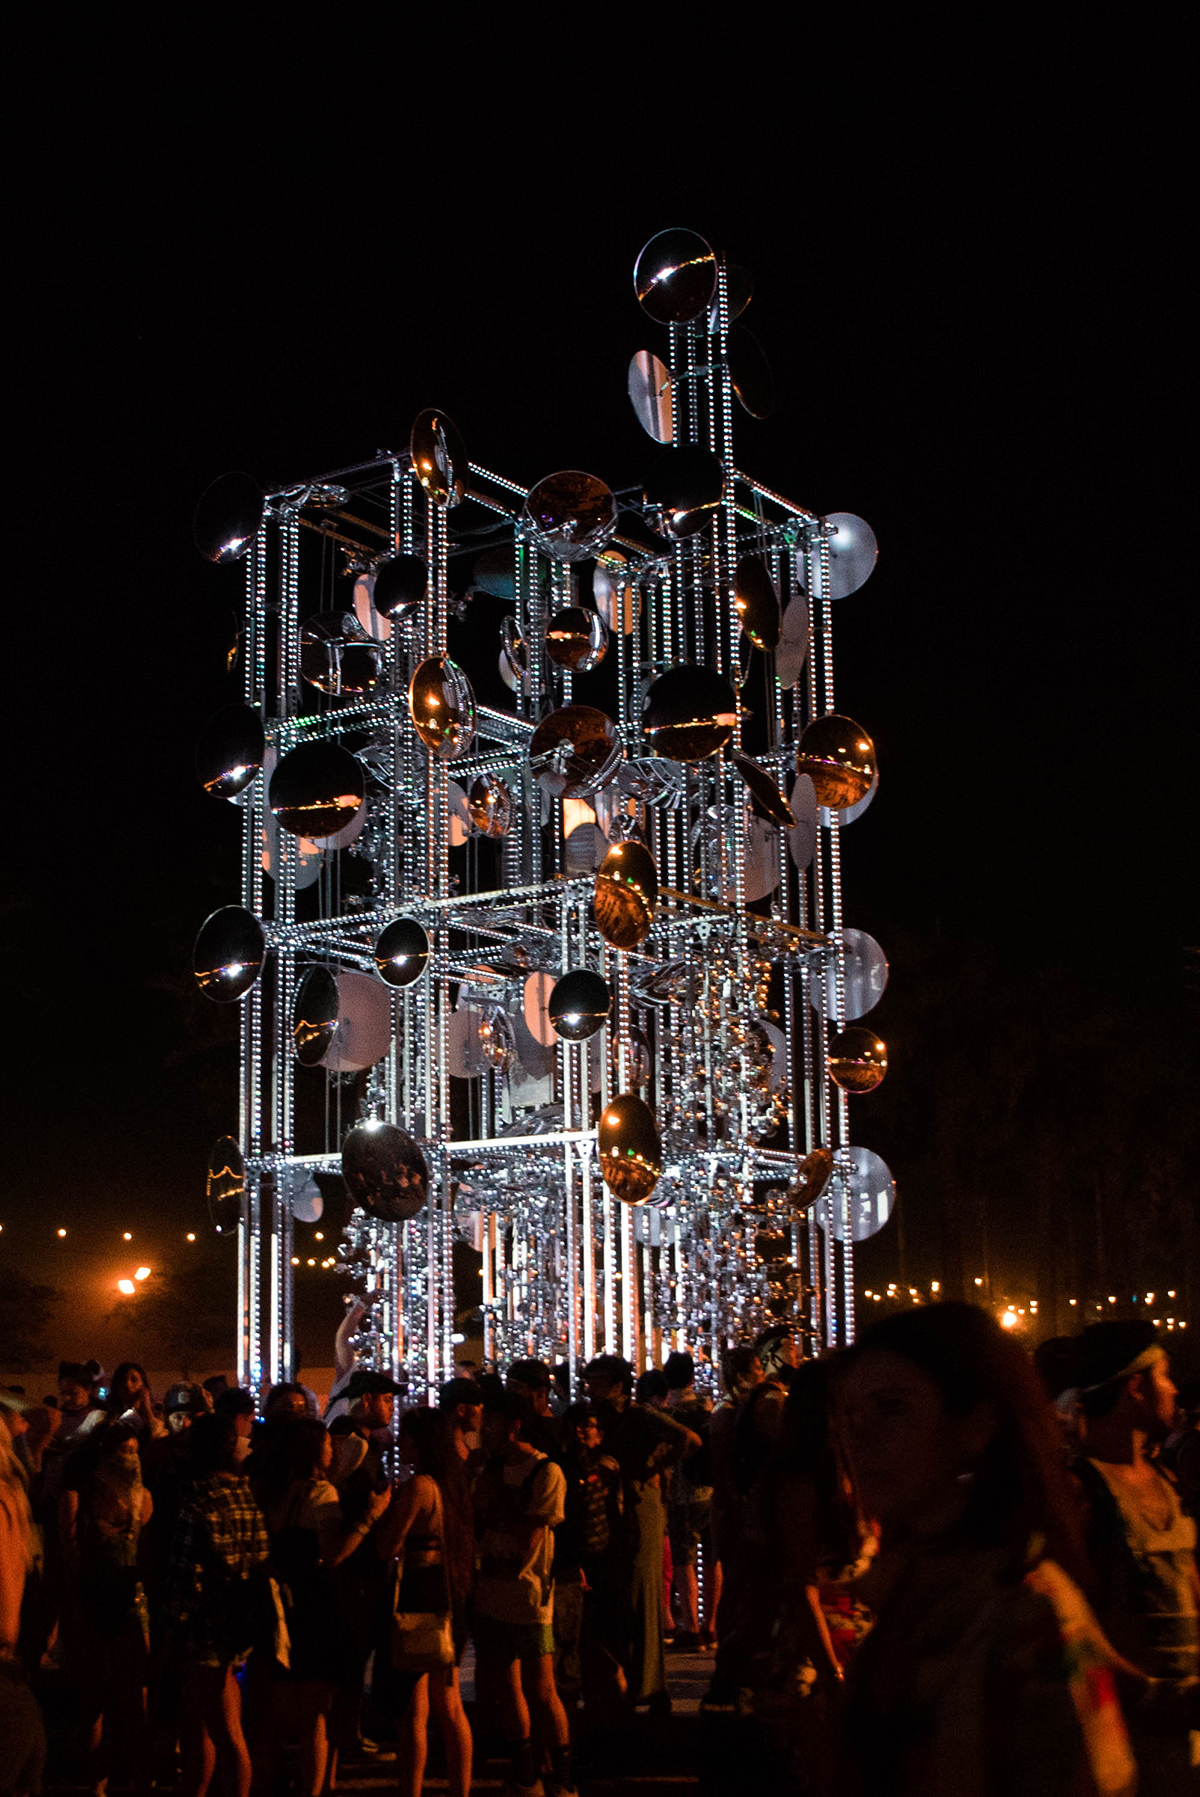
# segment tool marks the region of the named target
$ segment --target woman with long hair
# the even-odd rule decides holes
[[[946,1303],[901,1312],[873,1327],[845,1357],[839,1381],[840,1413],[854,1486],[864,1511],[881,1525],[881,1553],[862,1586],[878,1618],[850,1669],[838,1787],[848,1797],[887,1792],[898,1797],[1060,1797],[1133,1792],[1136,1773],[1110,1670],[1110,1651],[1075,1581],[1084,1575],[1078,1526],[1050,1406],[1022,1349],[989,1314],[971,1305]]]
[[[76,1686],[86,1734],[91,1788],[97,1795],[107,1790],[114,1730],[122,1733],[138,1790],[150,1788],[146,1707],[149,1666],[149,1613],[138,1565],[139,1540],[153,1510],[151,1495],[143,1485],[136,1430],[116,1421],[77,1451],[58,1507],[63,1571],[62,1634],[66,1660]]]
[[[143,1367],[138,1363],[127,1361],[116,1366],[105,1403],[109,1418],[130,1425],[144,1442],[167,1435],[167,1425],[155,1414],[153,1398],[148,1377]]]
[[[317,1797],[325,1787],[330,1756],[329,1725],[335,1686],[347,1650],[329,1571],[359,1547],[370,1525],[344,1526],[338,1496],[328,1477],[333,1446],[324,1422],[306,1417],[282,1418],[270,1431],[261,1466],[250,1479],[270,1535],[273,1568],[283,1593],[290,1644],[288,1667],[276,1663],[270,1694],[271,1716],[263,1759],[273,1765],[275,1744],[284,1732],[298,1731],[303,1765],[302,1797]],[[265,1790],[273,1781],[260,1765]]]
[[[375,1658],[374,1695],[377,1708],[395,1719],[398,1731],[398,1782],[402,1797],[420,1797],[427,1754],[428,1716],[432,1706],[444,1741],[450,1797],[468,1797],[471,1783],[472,1737],[459,1690],[458,1665],[466,1643],[468,1606],[474,1570],[474,1539],[471,1501],[449,1415],[434,1409],[414,1409],[402,1418],[399,1437],[400,1458],[413,1469],[413,1476],[400,1487],[379,1530],[379,1551],[386,1560],[401,1560],[395,1607],[400,1612],[450,1617],[455,1662],[426,1671],[392,1664],[388,1643],[380,1643]]]

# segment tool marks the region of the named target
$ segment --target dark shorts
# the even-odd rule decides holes
[[[703,1547],[707,1555],[710,1549],[711,1500],[702,1499],[668,1507],[668,1535],[673,1566],[677,1568],[696,1563],[698,1549]]]
[[[474,1622],[474,1634],[477,1656],[486,1657],[498,1664],[509,1665],[515,1660],[530,1661],[555,1652],[555,1645],[552,1623],[510,1623],[476,1611]]]

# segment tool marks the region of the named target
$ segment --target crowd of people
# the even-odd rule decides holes
[[[1200,1593],[1195,1554],[1200,1481],[1200,1405],[1181,1406],[1163,1345],[1149,1324],[1106,1322],[1028,1354],[981,1308],[949,1303],[894,1313],[850,1348],[807,1361],[784,1325],[727,1351],[716,1369],[678,1350],[642,1374],[612,1353],[590,1361],[573,1391],[565,1368],[531,1360],[457,1378],[396,1413],[400,1388],[384,1373],[344,1361],[325,1409],[299,1382],[274,1386],[263,1402],[223,1380],[173,1386],[158,1405],[142,1367],[126,1361],[102,1385],[97,1365],[61,1364],[56,1395],[0,1394],[0,1795],[37,1793],[46,1751],[37,1688],[53,1672],[69,1686],[79,1772],[98,1797],[119,1780],[139,1794],[180,1777],[184,1797],[325,1793],[390,1735],[403,1797],[420,1797],[433,1724],[453,1797],[468,1797],[477,1738],[504,1750],[512,1797],[574,1797],[580,1768],[618,1771],[630,1713],[670,1714],[669,1654],[710,1654],[703,1726],[738,1749],[739,1778],[707,1770],[710,1789],[754,1788],[803,1797],[1066,1797],[1177,1794],[1200,1785]],[[468,1652],[473,1676],[469,1713],[459,1678]]]

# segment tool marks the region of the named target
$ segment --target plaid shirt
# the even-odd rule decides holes
[[[172,1542],[164,1596],[164,1611],[178,1654],[193,1663],[220,1667],[243,1654],[251,1644],[247,1620],[251,1607],[244,1599],[251,1574],[268,1561],[269,1541],[265,1523],[244,1475],[221,1472],[189,1484]]]

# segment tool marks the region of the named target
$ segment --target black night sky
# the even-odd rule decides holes
[[[9,1047],[0,1265],[70,1294],[42,1339],[58,1354],[115,1356],[129,1332],[104,1319],[115,1274],[143,1256],[184,1276],[186,1231],[206,1231],[202,1176],[210,1142],[234,1121],[233,1021],[192,993],[188,951],[201,918],[236,897],[236,813],[200,792],[191,767],[197,728],[232,696],[223,667],[241,598],[242,571],[203,564],[190,541],[195,498],[216,473],[242,467],[271,484],[403,445],[419,408],[444,406],[476,459],[525,483],[564,466],[633,484],[654,454],[624,395],[628,357],[663,334],[635,305],[630,272],[643,241],[672,223],[693,227],[757,278],[750,324],[776,373],[775,415],[739,423],[739,461],[813,509],[860,512],[881,542],[876,575],[836,610],[838,703],[874,734],[882,772],[877,803],[846,835],[847,922],[871,929],[891,956],[891,988],[872,1020],[892,1051],[886,1088],[857,1106],[856,1136],[892,1164],[905,1212],[862,1256],[864,1283],[970,1281],[987,1266],[995,1295],[1046,1292],[1048,1243],[1059,1256],[1058,1294],[1200,1276],[1195,1220],[1198,1000],[1184,950],[1197,943],[1194,534],[1184,499],[1185,238],[1170,46],[1149,50],[1042,41],[1036,68],[965,46],[816,54],[797,26],[776,42],[654,50],[644,69],[618,36],[553,68],[493,25],[467,48],[468,17],[410,54],[397,35],[348,46],[334,18],[312,14],[273,67],[264,43],[215,41],[236,15],[200,10],[180,53],[142,41],[149,13],[64,41],[30,40],[15,66],[20,150],[9,183],[10,391],[16,453],[8,478],[8,847],[2,939]],[[333,1289],[312,1293],[309,1359],[321,1360]]]

